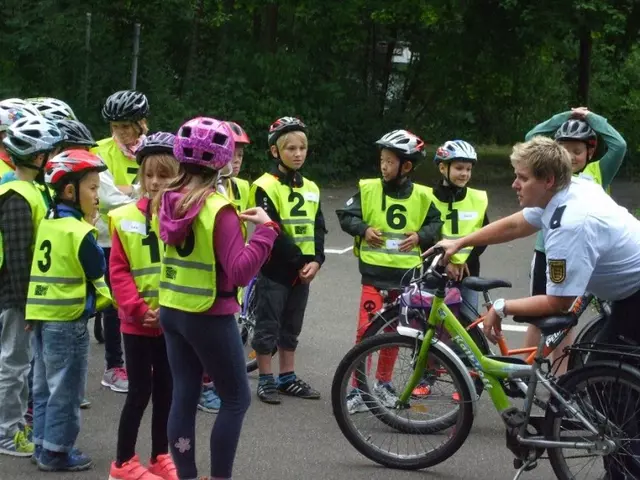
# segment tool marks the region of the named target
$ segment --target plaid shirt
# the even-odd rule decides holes
[[[0,207],[0,233],[3,239],[4,263],[0,271],[0,309],[11,308],[25,308],[28,290],[33,253],[31,247],[35,233],[31,215],[31,208],[27,201],[17,193],[8,193],[4,197]]]

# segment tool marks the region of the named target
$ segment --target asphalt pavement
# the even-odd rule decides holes
[[[323,209],[328,222],[327,249],[327,260],[313,284],[298,353],[297,373],[322,393],[321,400],[313,401],[285,397],[279,406],[264,405],[255,396],[257,373],[249,375],[254,396],[245,422],[234,471],[234,479],[365,479],[369,480],[440,479],[506,480],[514,477],[513,457],[506,448],[502,422],[485,395],[481,398],[473,428],[464,446],[446,462],[427,470],[412,472],[385,469],[363,457],[343,438],[331,412],[330,391],[333,374],[341,358],[352,345],[355,333],[360,283],[356,259],[350,250],[351,238],[340,230],[334,211],[353,193],[355,188],[323,189]],[[115,455],[117,427],[125,395],[114,393],[100,386],[105,349],[92,338],[87,397],[93,402],[92,409],[84,411],[78,447],[93,458],[95,465],[91,471],[77,473],[47,474],[39,472],[27,459],[0,456],[0,480],[17,480],[58,478],[91,480],[108,478],[109,466]],[[500,295],[511,298],[527,295],[529,269],[533,242],[531,238],[488,248],[481,258],[483,276],[507,279],[513,283],[513,288],[499,291]],[[208,475],[209,463],[208,439],[215,415],[198,412],[196,449],[200,475]],[[495,220],[518,210],[515,196],[508,187],[489,187],[490,219]],[[613,189],[615,198],[630,209],[640,206],[640,195],[632,183],[615,183]],[[150,448],[150,413],[148,409],[140,429],[138,452],[142,459],[148,459]],[[547,461],[542,461],[537,469],[524,475],[524,479],[554,479]],[[523,335],[513,323],[506,323],[515,327],[505,332],[509,345],[520,346]]]

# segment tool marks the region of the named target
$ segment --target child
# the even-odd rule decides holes
[[[101,218],[96,225],[99,232],[98,240],[105,252],[108,268],[111,249],[111,238],[108,228],[108,212],[114,208],[134,202],[136,192],[134,184],[137,178],[138,170],[135,153],[144,140],[148,129],[146,119],[149,112],[149,102],[143,93],[131,90],[117,91],[108,97],[102,109],[102,118],[110,124],[111,137],[100,140],[92,152],[100,156],[106,164],[115,184],[122,193],[108,194],[106,188],[101,188],[100,197],[101,206],[100,208]],[[101,317],[104,329],[105,351],[105,370],[100,384],[116,392],[125,394],[128,390],[128,378],[122,355],[120,324],[115,308],[108,308]],[[107,271],[107,282],[110,276]]]
[[[232,132],[224,123],[213,118],[199,117],[186,122],[177,132],[173,154],[180,163],[179,174],[162,196],[159,218],[160,236],[166,246],[162,262],[160,281],[160,322],[163,329],[174,385],[168,428],[169,443],[179,479],[197,479],[195,459],[195,421],[204,368],[214,381],[222,403],[212,430],[210,447],[212,478],[231,479],[234,459],[244,416],[250,402],[250,396],[242,342],[234,314],[239,310],[235,288],[248,283],[269,255],[279,229],[260,208],[246,210],[239,217],[229,200],[215,190],[220,170],[233,160],[234,148]],[[240,226],[241,219],[258,225],[246,247]]]
[[[26,105],[25,102],[19,99],[5,99],[0,102],[0,179],[11,173],[11,178],[15,179],[14,171],[16,167],[11,160],[9,155],[2,142],[6,135],[6,131],[11,124],[20,119],[30,115],[35,116],[40,116],[38,112],[34,111],[33,107],[27,106],[27,108],[22,108]],[[6,183],[6,180],[0,183]]]
[[[111,464],[109,480],[150,480],[154,479],[177,480],[176,469],[168,453],[167,424],[171,402],[172,382],[164,338],[159,327],[158,308],[158,288],[160,277],[161,244],[151,221],[151,202],[160,195],[168,182],[177,176],[178,164],[173,155],[174,134],[159,132],[146,138],[136,155],[139,165],[142,196],[136,203],[118,208],[110,212],[110,226],[113,232],[110,265],[111,282],[120,317],[125,356],[129,377],[129,389],[120,419],[116,461]],[[140,423],[152,394],[153,399],[151,459],[147,470],[141,463],[135,449]]]
[[[601,185],[606,191],[610,191],[610,186],[622,163],[626,152],[626,143],[622,136],[609,124],[606,119],[590,111],[585,107],[579,107],[555,115],[548,120],[534,127],[524,138],[528,141],[537,135],[554,133],[554,138],[568,150],[572,156],[572,166],[573,174],[589,179]],[[539,232],[536,238],[531,270],[531,295],[546,295],[547,263],[542,232]],[[528,325],[525,341],[525,346],[537,346],[540,338],[540,332],[534,325]],[[602,135],[607,147],[606,154],[599,160],[593,160],[597,145],[597,134]],[[555,352],[563,352],[564,347],[573,343],[573,335],[568,335],[562,343],[556,348]],[[566,369],[566,361],[559,365],[558,374],[562,374]]]
[[[44,217],[48,207],[48,194],[35,183],[42,182],[44,165],[50,155],[54,153],[63,137],[55,125],[39,116],[29,116],[14,122],[7,130],[3,143],[16,169],[16,180],[0,185],[0,323],[3,327],[0,339],[0,453],[14,456],[31,457],[35,448],[29,439],[24,417],[28,407],[28,378],[31,356],[30,335],[25,329],[24,309],[26,304],[31,261],[33,256],[37,228]]]
[[[359,258],[359,267],[362,278],[362,285],[356,343],[360,341],[370,322],[372,313],[382,308],[383,300],[382,290],[398,290],[401,286],[403,277],[408,270],[420,264],[420,254],[439,239],[442,224],[439,211],[433,204],[433,199],[428,188],[411,182],[410,175],[416,165],[424,156],[424,142],[417,136],[405,130],[395,130],[384,135],[376,143],[380,149],[380,165],[382,178],[360,180],[358,192],[348,200],[343,209],[336,210],[342,230],[356,238],[355,251]],[[397,399],[390,382],[397,353],[390,351],[380,357],[376,374],[377,380],[373,390],[385,405],[394,406]],[[348,409],[350,413],[366,411],[367,407],[357,391],[352,391],[348,401]]]
[[[462,140],[454,140],[446,142],[436,150],[434,161],[442,176],[439,182],[433,190],[434,202],[441,213],[441,218],[444,223],[442,229],[442,235],[444,239],[458,238],[467,235],[489,223],[487,214],[488,202],[487,192],[467,187],[471,178],[473,166],[477,163],[477,153],[472,145]],[[476,248],[462,250],[452,257],[447,268],[447,275],[454,280],[461,280],[465,275],[478,276],[480,272],[479,256],[483,253],[486,247],[474,247]],[[461,312],[471,319],[475,319],[477,315],[478,293],[463,287],[460,287],[463,301]]]
[[[249,202],[250,185],[249,182],[243,179],[237,178],[241,168],[244,154],[244,146],[250,144],[249,138],[245,131],[236,123],[227,121],[225,122],[232,132],[235,144],[234,156],[232,162],[225,167],[220,173],[219,190],[224,192],[235,206],[239,213],[247,210]],[[203,381],[202,391],[198,405],[198,409],[207,413],[217,413],[220,408],[220,399],[210,378],[205,374]],[[238,288],[238,302],[242,303],[242,298],[243,288]],[[246,240],[246,228],[243,223],[243,231]]]
[[[265,403],[280,404],[279,393],[306,399],[319,399],[321,394],[295,374],[295,352],[301,330],[309,293],[309,285],[324,262],[324,249],[325,223],[320,204],[320,191],[316,184],[299,173],[306,159],[308,145],[305,126],[298,118],[282,117],[270,126],[268,138],[271,154],[279,163],[253,183],[251,193],[252,203],[263,208],[280,226],[281,232],[274,246],[274,251],[269,260],[262,268],[255,287],[257,292],[256,323],[252,346],[256,351],[259,371],[258,398]],[[275,381],[271,364],[272,354],[277,345],[279,352],[280,369],[278,383]]]
[[[88,319],[96,309],[103,309],[112,302],[104,279],[105,265],[104,255],[96,240],[97,232],[91,222],[97,214],[98,202],[99,172],[107,168],[99,157],[82,150],[70,150],[61,153],[46,163],[45,181],[55,192],[52,218],[42,220],[38,230],[27,299],[26,318],[34,329],[34,373],[33,386],[34,420],[33,440],[36,446],[34,456],[39,469],[43,471],[79,471],[91,468],[92,460],[74,447],[80,428],[80,406],[86,386],[89,349]]]

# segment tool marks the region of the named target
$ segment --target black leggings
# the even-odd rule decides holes
[[[129,389],[121,415],[118,432],[117,461],[120,464],[130,460],[134,456],[139,427],[146,408],[151,397],[153,398],[152,415],[152,444],[151,457],[167,454],[169,450],[168,446],[167,425],[172,396],[172,378],[168,360],[164,336],[152,337],[137,335],[123,334],[123,338],[129,383]]]

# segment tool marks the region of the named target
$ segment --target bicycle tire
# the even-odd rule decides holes
[[[594,382],[598,379],[610,379],[616,382],[621,381],[633,386],[640,396],[640,372],[634,368],[628,365],[624,368],[614,368],[619,362],[609,362],[603,361],[587,365],[568,372],[557,380],[556,386],[566,392],[575,392],[579,384],[590,380]],[[548,439],[555,440],[561,439],[558,432],[562,424],[563,416],[557,400],[553,399],[548,404],[545,414],[545,430]],[[562,448],[548,448],[547,452],[553,470],[559,480],[571,480],[576,477],[567,469],[566,459],[564,457]]]
[[[594,343],[598,335],[601,331],[604,325],[605,319],[604,315],[598,315],[598,316],[589,321],[578,333],[574,341],[574,344],[585,344]],[[588,354],[571,349],[567,363],[567,370],[570,371],[586,365],[585,358]]]
[[[367,458],[385,467],[406,470],[417,470],[427,468],[440,463],[452,456],[464,443],[471,429],[474,419],[471,393],[464,379],[464,375],[454,363],[434,349],[430,353],[447,368],[448,372],[454,380],[460,396],[459,411],[456,427],[449,439],[442,449],[414,458],[404,458],[392,457],[370,445],[358,435],[352,426],[343,396],[347,386],[351,380],[354,362],[358,362],[367,352],[384,345],[407,346],[411,348],[420,348],[421,341],[394,333],[380,335],[375,335],[357,344],[345,355],[335,372],[332,384],[332,407],[334,416],[342,433],[352,446]]]
[[[247,321],[241,312],[241,314],[238,319],[238,323],[244,348],[252,341],[253,335],[253,329],[255,326],[255,309],[257,301],[256,288],[256,280],[251,285],[250,291],[246,294],[244,300],[248,303],[246,311],[249,312],[247,316],[252,316]],[[255,371],[258,367],[257,355],[254,355],[246,360],[246,370],[248,374]],[[273,357],[277,352],[277,347],[275,347],[272,353]],[[246,326],[248,322],[250,326]]]

